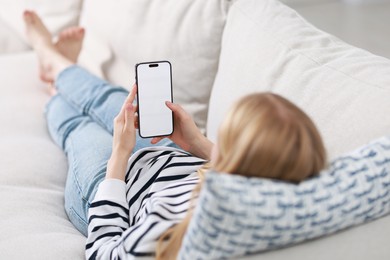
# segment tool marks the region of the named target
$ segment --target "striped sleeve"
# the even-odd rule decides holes
[[[126,182],[110,179],[105,180],[100,184],[94,200],[89,209],[89,217],[88,234],[86,248],[86,259],[133,259],[142,257],[142,259],[154,259],[156,245],[159,238],[165,231],[182,220],[189,208],[192,196],[192,190],[198,182],[196,171],[204,162],[204,161],[180,150],[169,148],[160,149],[155,147],[141,150],[132,156],[129,162],[129,167],[126,177]]]
[[[114,255],[114,254],[119,256],[121,249],[120,247],[123,233],[129,229],[128,211],[129,212],[128,204],[126,200],[126,189],[125,182],[113,179],[106,179],[100,184],[94,200],[90,206],[89,210],[88,227],[88,234],[86,248],[87,259],[97,259],[97,252],[101,253],[98,258],[107,259],[111,259]]]

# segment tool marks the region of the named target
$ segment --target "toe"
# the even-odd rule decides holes
[[[65,30],[65,31],[60,32],[59,37],[60,40],[65,40],[69,38],[69,30]]]
[[[79,38],[83,38],[85,34],[85,29],[81,27],[79,28],[77,29],[79,30],[77,30]]]
[[[27,10],[26,9],[23,13],[23,17],[26,22],[28,23],[32,23],[33,19],[33,13],[31,11]]]
[[[72,28],[69,29],[68,33],[70,37],[73,37],[77,35],[77,28],[72,27]]]
[[[27,16],[31,23],[39,23],[43,24],[42,23],[38,15],[33,11],[28,11],[27,14]]]

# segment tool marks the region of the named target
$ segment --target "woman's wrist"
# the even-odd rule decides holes
[[[128,156],[121,154],[113,153],[108,161],[107,166],[106,178],[110,178],[119,179],[124,181],[125,180],[126,170],[128,162]]]
[[[206,160],[210,160],[211,156],[212,149],[214,144],[202,134],[200,134],[192,146],[190,152],[196,156]]]

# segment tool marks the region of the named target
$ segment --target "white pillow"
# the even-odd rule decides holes
[[[64,1],[42,0],[0,0],[0,17],[24,39],[25,39],[25,29],[22,17],[24,9],[28,9],[35,10],[42,18],[42,19],[48,27],[49,31],[55,35],[59,33],[63,29],[67,27],[77,25],[79,17],[82,0],[68,0]]]
[[[224,32],[219,68],[211,96],[207,132],[209,138],[215,141],[218,127],[227,109],[239,97],[252,92],[271,91],[283,95],[305,110],[316,123],[322,135],[331,158],[353,149],[375,138],[389,133],[390,127],[390,61],[349,45],[330,35],[314,27],[293,10],[275,0],[239,0],[231,7]]]
[[[93,34],[110,47],[113,53],[113,59],[105,66],[103,71],[108,80],[116,84],[129,88],[135,80],[134,67],[136,63],[147,61],[168,60],[172,63],[173,75],[174,101],[183,105],[191,114],[199,127],[204,128],[206,122],[209,98],[212,85],[214,81],[218,64],[222,34],[228,9],[231,1],[227,0],[131,0],[127,1],[123,0],[114,1],[108,0],[85,0],[81,24],[86,27],[87,34]]]

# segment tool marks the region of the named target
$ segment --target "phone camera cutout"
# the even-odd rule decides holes
[[[153,68],[154,67],[158,67],[160,65],[158,64],[150,64],[149,67]]]

